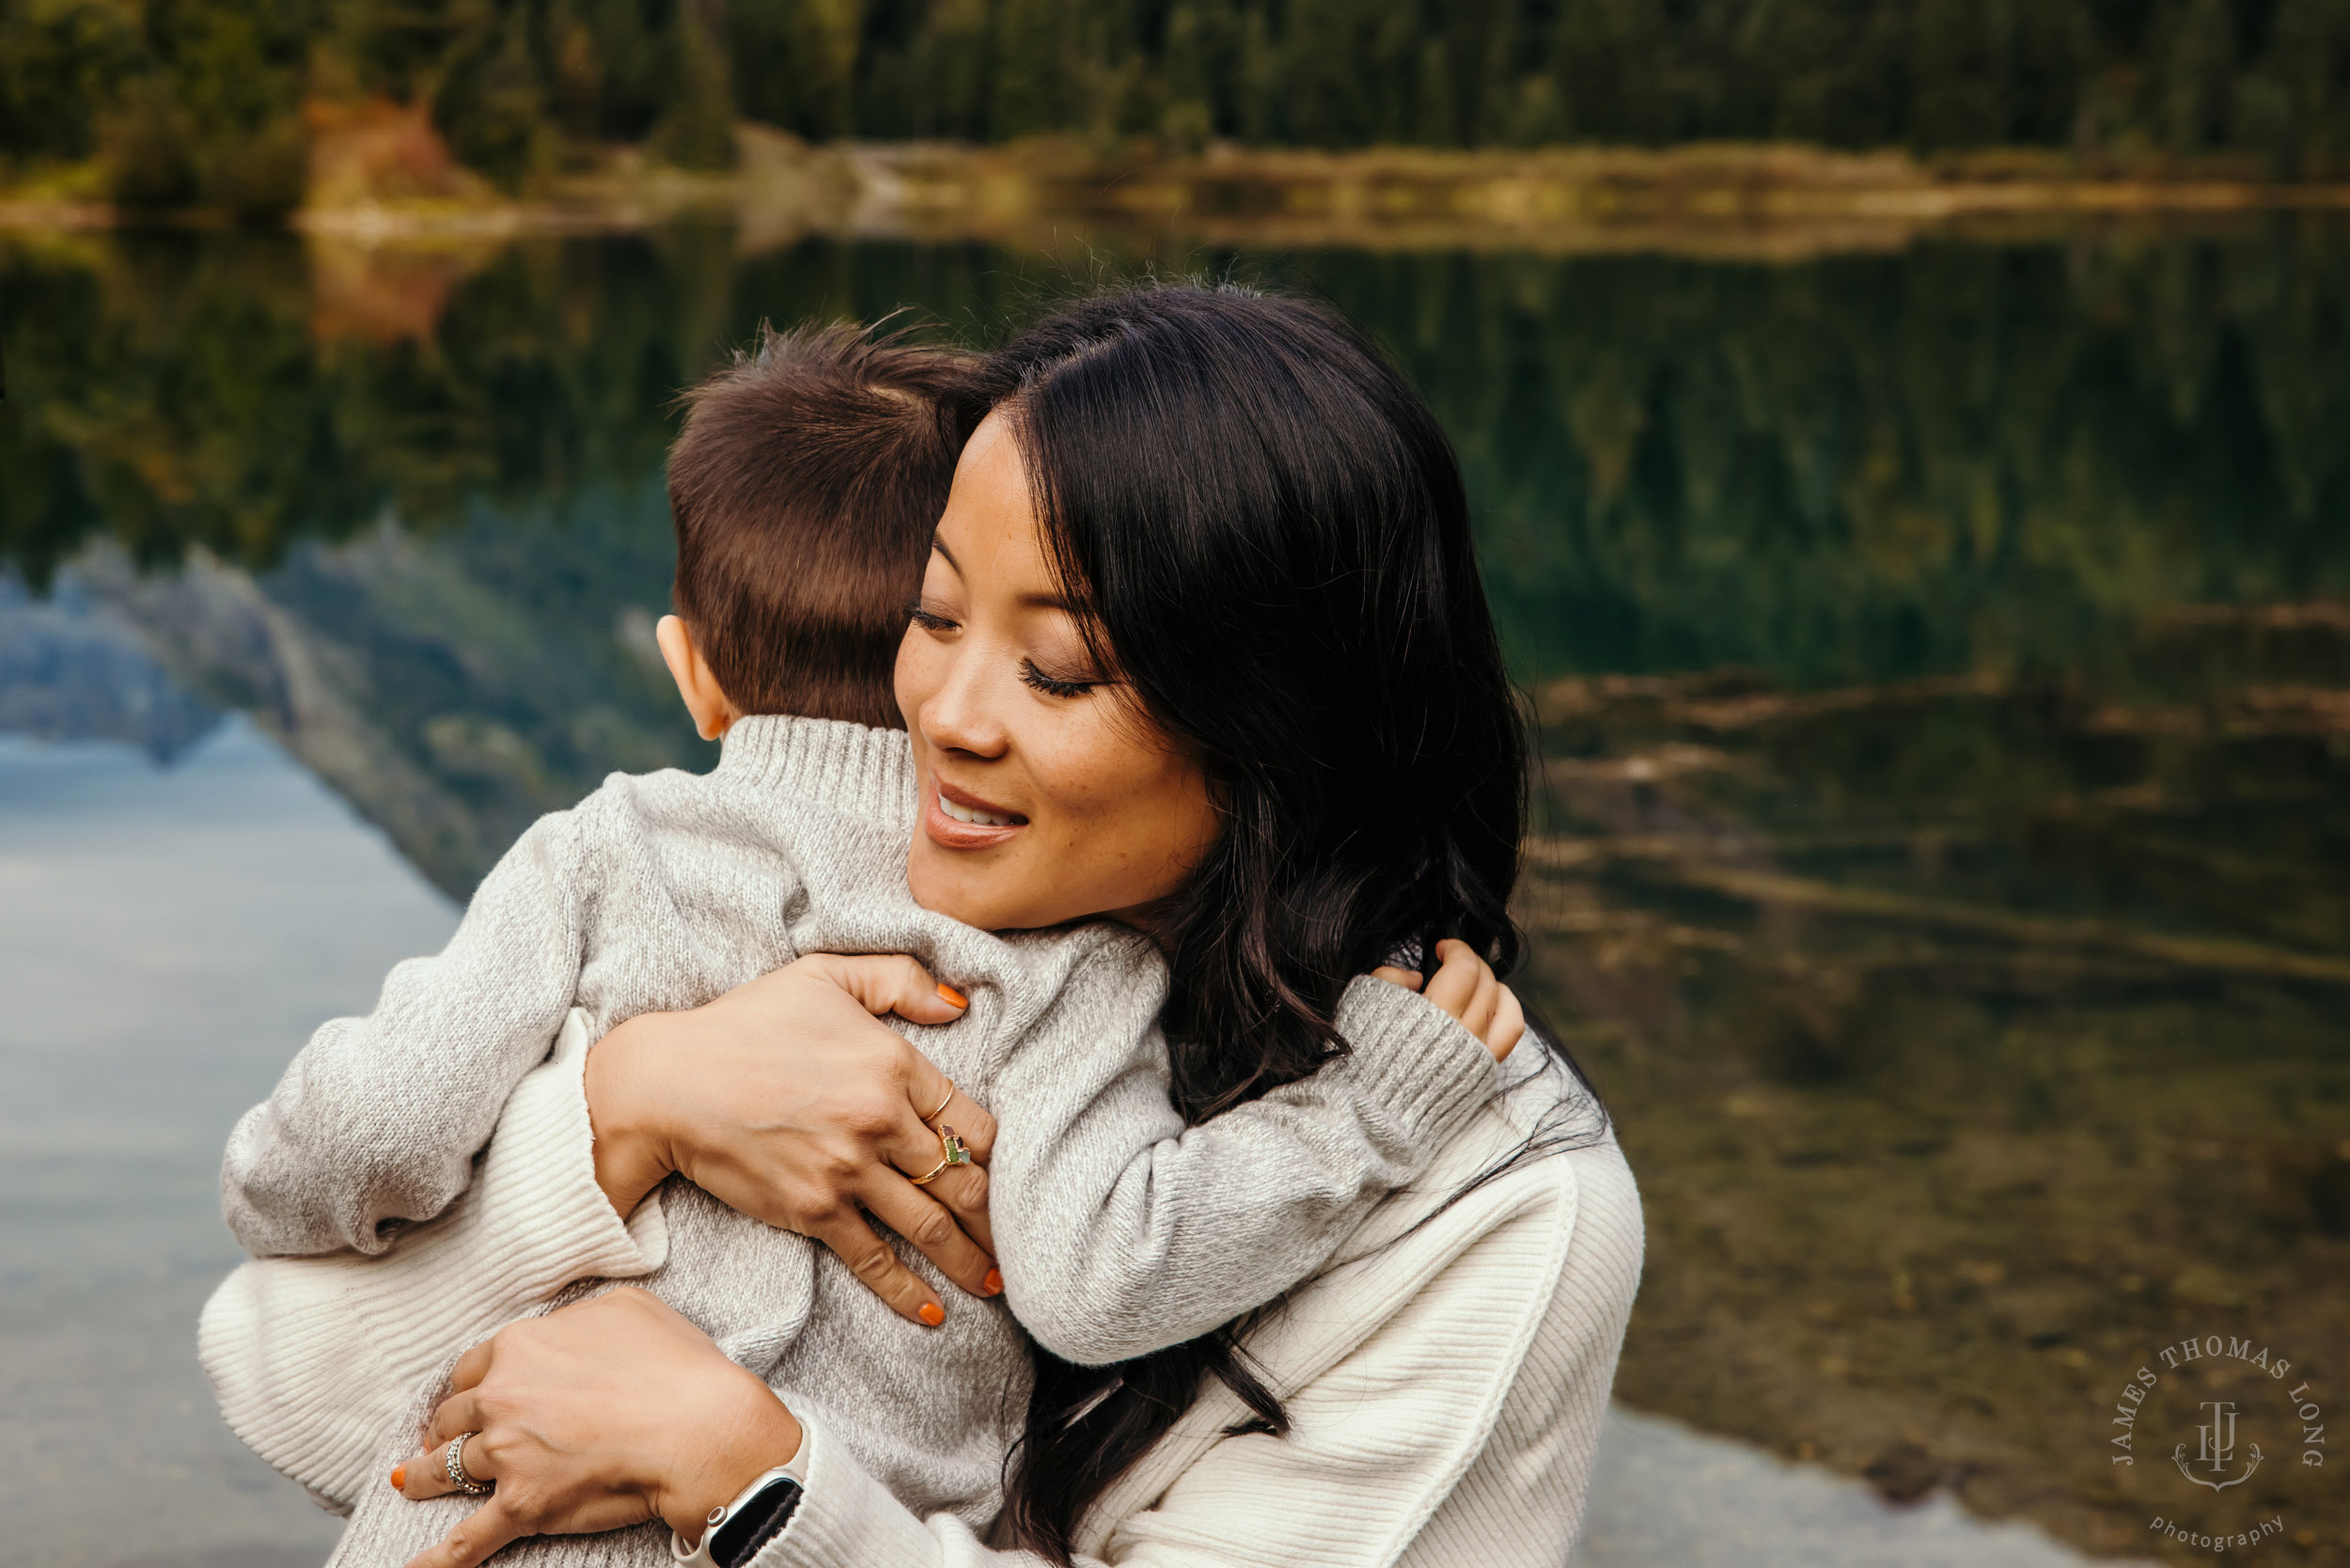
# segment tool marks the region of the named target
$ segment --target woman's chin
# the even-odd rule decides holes
[[[1036,874],[1022,856],[980,855],[942,848],[917,834],[908,858],[908,886],[916,902],[927,910],[985,931],[1003,932],[1040,929],[1087,917],[1090,910],[1079,900],[1075,907],[1061,876],[1051,873]]]
[[[993,930],[1001,928],[1001,898],[990,897],[992,877],[978,875],[970,852],[945,848],[917,834],[908,859],[908,885],[916,902],[926,909],[980,929]]]

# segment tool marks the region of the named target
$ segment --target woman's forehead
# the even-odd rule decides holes
[[[952,540],[963,538],[971,527],[1005,534],[1035,535],[1034,506],[1018,441],[992,415],[972,436],[960,460],[938,530]]]

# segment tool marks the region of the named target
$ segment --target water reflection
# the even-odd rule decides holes
[[[194,1355],[195,1314],[239,1251],[217,1216],[219,1154],[233,1118],[265,1092],[318,1020],[368,1003],[388,964],[446,941],[455,913],[338,801],[240,718],[231,717],[164,770],[120,741],[44,743],[0,735],[0,1406],[9,1411],[0,1458],[19,1479],[0,1560],[129,1568],[297,1568],[322,1560],[339,1528],[239,1444],[219,1419]]]
[[[2027,1513],[2082,1545],[2152,1554],[2145,1516],[2197,1517],[2166,1466],[2109,1464],[2107,1393],[2157,1345],[2190,1332],[2259,1333],[2332,1379],[2350,1342],[2350,250],[2342,228],[2281,224],[2226,239],[1920,251],[1772,269],[1654,259],[1307,254],[1180,259],[1320,289],[1376,329],[1425,387],[1464,452],[1499,611],[1543,721],[1545,781],[1527,899],[1547,1002],[1611,1094],[1650,1197],[1653,1252],[1622,1383],[1632,1403],[1862,1474],[1893,1498],[1948,1486],[1990,1513]],[[314,251],[262,239],[135,239],[0,249],[0,321],[15,373],[0,431],[0,548],[22,578],[89,607],[172,679],[152,736],[194,735],[215,711],[247,713],[458,897],[533,814],[576,798],[605,771],[701,760],[649,648],[668,570],[658,468],[672,392],[763,316],[873,315],[903,303],[975,334],[1028,310],[1062,264],[978,248],[818,244],[742,256],[721,230],[415,254]],[[2272,1560],[2337,1561],[2350,1515],[2304,1471],[2279,1464],[2237,1497],[2294,1522]],[[65,693],[112,679],[106,651],[32,655],[0,637],[0,715],[108,710]],[[42,614],[18,591],[0,621]]]
[[[154,661],[135,628],[96,610],[76,583],[60,584],[45,602],[34,600],[20,581],[0,577],[0,733],[53,742],[122,741],[132,744],[159,764],[170,765],[213,731],[224,716],[220,710],[187,693]]]
[[[2117,1391],[2160,1344],[2222,1331],[2295,1346],[2299,1364],[2325,1379],[2341,1364],[2350,1253],[2350,618],[2332,605],[2185,608],[2153,618],[2129,648],[2147,684],[2128,697],[2070,682],[1970,675],[1791,694],[1745,676],[1571,679],[1544,690],[1553,821],[1533,843],[1528,913],[1545,934],[1540,968],[1569,1033],[1616,1100],[1650,1200],[1651,1263],[1620,1390],[1625,1400],[1863,1472],[1895,1497],[1947,1484],[1989,1514],[2029,1513],[2084,1545],[2145,1552],[2144,1517],[2198,1518],[2167,1456],[2192,1430],[2149,1432],[2142,1465],[2117,1470],[2108,1443]],[[2244,1508],[2338,1529],[2312,1471],[2276,1466],[2208,1514],[2203,1530]]]

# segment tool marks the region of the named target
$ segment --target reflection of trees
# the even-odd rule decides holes
[[[1990,664],[2054,667],[2112,652],[2114,626],[2179,600],[2292,593],[2350,585],[2341,522],[2350,511],[2350,295],[2339,230],[2311,228],[2264,243],[2076,250],[1925,249],[1899,259],[1844,259],[1788,269],[1731,268],[1653,259],[1308,258],[1299,267],[1388,337],[1424,384],[1460,444],[1483,516],[1496,600],[1523,655],[1545,668],[1673,669],[1743,662],[1797,681],[1837,681]]]
[[[593,482],[655,472],[666,435],[662,400],[691,374],[707,351],[679,339],[678,284],[644,247],[612,246],[585,274],[566,273],[560,252],[508,251],[456,290],[430,334],[393,341],[314,340],[304,254],[290,241],[145,239],[100,250],[93,267],[44,266],[21,254],[7,259],[0,321],[14,353],[10,467],[38,477],[0,496],[0,541],[14,560],[38,577],[89,533],[109,534],[144,561],[168,561],[192,543],[245,563],[269,563],[299,538],[340,538],[389,509],[426,522],[452,517],[474,499],[535,505]]]
[[[475,506],[557,510],[588,487],[654,481],[671,432],[669,400],[765,316],[879,315],[912,298],[963,317],[985,312],[998,288],[975,252],[817,246],[737,265],[727,232],[682,229],[642,240],[519,244],[475,257],[440,274],[396,252],[373,261],[327,251],[308,264],[296,241],[250,237],[137,236],[61,252],[0,246],[0,328],[9,347],[11,384],[0,428],[9,482],[0,493],[0,556],[38,580],[86,539],[103,534],[152,564],[197,543],[230,561],[266,566],[300,539],[341,539],[388,510],[429,528]]]
[[[2335,434],[2350,425],[2341,235],[2317,225],[2248,241],[2044,250],[1941,249],[1768,270],[1658,260],[1309,255],[1269,264],[1331,293],[1400,353],[1459,441],[1479,505],[1496,603],[1530,673],[1748,668],[1800,688],[1978,671],[2029,681],[2068,669],[2092,691],[2143,695],[2168,679],[2138,630],[2167,605],[2350,588],[2350,463]],[[100,536],[152,565],[201,545],[321,630],[365,648],[364,701],[417,763],[504,825],[649,754],[637,741],[591,744],[571,715],[634,679],[607,666],[617,615],[660,607],[668,549],[656,484],[672,392],[762,316],[877,315],[908,301],[963,331],[1029,307],[1017,259],[975,248],[814,243],[744,261],[721,230],[619,241],[544,242],[439,257],[318,250],[259,237],[149,237],[0,252],[0,329],[11,348],[12,395],[1,414],[0,553],[35,582]],[[360,537],[396,517],[410,556],[449,579],[428,590],[376,546],[300,550]],[[509,829],[498,825],[473,849],[428,855],[443,883],[461,889]],[[657,682],[630,723],[667,734]],[[482,783],[492,755],[514,761],[504,794]]]
[[[2160,604],[2339,588],[2350,567],[2337,522],[2350,507],[2349,275],[2340,230],[2312,224],[2242,242],[2016,250],[1943,248],[1769,270],[1659,260],[1311,255],[1271,264],[1330,292],[1402,353],[1460,443],[1482,512],[1496,599],[1526,657],[1544,668],[1654,669],[1748,663],[1786,679],[1838,681],[1983,665],[2050,667],[2112,651],[2112,627]],[[474,503],[557,508],[584,484],[637,483],[657,469],[670,394],[761,315],[881,312],[909,300],[960,328],[993,320],[1018,292],[1016,259],[971,248],[814,244],[738,264],[721,233],[682,231],[646,241],[519,244],[419,284],[386,260],[351,272],[283,241],[158,239],[93,247],[80,262],[0,253],[0,322],[15,360],[0,550],[36,576],[94,530],[155,561],[194,541],[238,561],[267,563],[296,537],[337,538],[389,510],[428,525]]]
[[[573,802],[606,773],[702,760],[650,650],[650,620],[666,604],[671,544],[659,478],[673,393],[762,315],[879,314],[910,295],[977,310],[988,286],[976,259],[958,253],[810,251],[736,267],[727,235],[683,231],[646,243],[522,246],[440,265],[431,258],[313,259],[289,241],[141,239],[56,257],[0,252],[0,330],[11,349],[11,399],[0,408],[0,561],[41,585],[69,561],[76,588],[118,609],[182,683],[213,702],[244,709],[381,826],[435,883],[461,898],[532,816]],[[102,540],[149,569],[192,559],[194,570],[137,581]]]

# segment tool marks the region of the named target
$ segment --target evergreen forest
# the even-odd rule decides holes
[[[2029,146],[2136,167],[2213,159],[2278,178],[2328,178],[2350,166],[2350,0],[0,0],[0,177],[21,182],[61,168],[86,169],[122,205],[273,212],[300,202],[308,132],[335,103],[380,100],[424,104],[461,163],[514,190],[629,144],[685,167],[725,165],[738,118],[764,122],[815,140],[933,138],[992,142],[1052,133],[1195,149],[1214,141],[1340,149],[1383,144],[1460,148],[1774,139],[1926,152]]]

